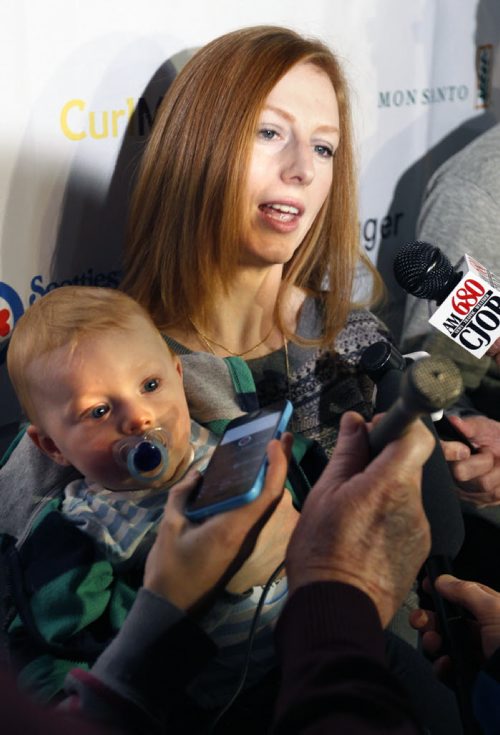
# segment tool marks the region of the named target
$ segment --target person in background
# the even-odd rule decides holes
[[[496,124],[441,165],[428,184],[417,225],[417,239],[438,246],[455,266],[466,252],[474,257],[494,274],[499,275],[498,244],[500,240],[500,124]],[[480,449],[479,453],[472,455],[465,445],[456,441],[445,446],[445,454],[450,461],[454,476],[463,490],[463,497],[471,503],[490,506],[500,504],[500,363],[499,346],[492,348],[491,355],[477,359],[430,325],[428,302],[408,295],[402,334],[402,348],[407,352],[424,349],[433,355],[442,354],[452,358],[460,368],[465,386],[465,395],[451,420],[460,431]]]

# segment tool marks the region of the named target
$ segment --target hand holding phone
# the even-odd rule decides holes
[[[227,426],[204,474],[187,504],[185,513],[190,520],[197,521],[211,515],[239,507],[254,500],[262,491],[267,465],[267,445],[272,439],[280,437],[287,425],[292,413],[292,404],[288,401],[284,401],[234,419]]]

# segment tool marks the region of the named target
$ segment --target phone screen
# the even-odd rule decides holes
[[[267,443],[274,438],[283,415],[281,410],[267,413],[261,411],[258,416],[249,420],[246,416],[241,423],[227,428],[211,459],[195,498],[189,502],[189,511],[194,511],[216,503],[245,494],[252,488],[266,459]]]

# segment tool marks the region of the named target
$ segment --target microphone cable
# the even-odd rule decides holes
[[[212,735],[223,718],[234,704],[243,689],[245,683],[247,678],[250,664],[250,657],[256,633],[258,621],[267,595],[273,583],[279,574],[285,568],[285,560],[283,560],[271,574],[264,586],[254,613],[249,634],[245,659],[238,683],[232,696],[218,713],[210,724],[207,731],[207,735]]]

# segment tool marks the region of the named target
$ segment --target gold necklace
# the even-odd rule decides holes
[[[244,352],[238,354],[233,352],[217,342],[212,340],[201,332],[192,321],[190,317],[187,317],[198,337],[211,354],[217,356],[215,351],[211,345],[210,342],[220,347],[233,356],[240,357],[254,350],[268,339],[274,327],[274,323],[265,338],[252,348]],[[285,362],[286,381],[288,398],[293,405],[291,393],[291,378],[288,345],[288,338],[283,334],[283,342]],[[293,414],[290,424],[290,431],[294,432],[294,417]]]
[[[200,340],[211,353],[216,356],[216,353],[212,346],[213,345],[219,347],[233,357],[242,357],[252,352],[267,341],[275,327],[274,322],[265,337],[252,347],[242,352],[238,353],[231,350],[222,344],[209,337],[200,331],[189,316],[188,319],[195,332]]]

